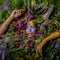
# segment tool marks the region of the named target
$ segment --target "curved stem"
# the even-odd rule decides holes
[[[42,53],[42,49],[45,44],[49,41],[55,38],[56,38],[60,37],[60,30],[58,31],[56,31],[52,33],[47,37],[42,40],[43,41],[39,43],[37,47],[38,52]]]

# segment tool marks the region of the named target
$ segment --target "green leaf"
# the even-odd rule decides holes
[[[8,10],[4,10],[2,13],[2,19],[6,20],[10,15],[9,11]]]
[[[11,8],[13,9],[17,9],[22,8],[23,4],[23,0],[11,0]]]
[[[4,2],[4,0],[0,0],[0,4],[1,6]]]
[[[2,11],[0,9],[0,22],[2,22]]]
[[[6,44],[7,43],[11,41],[10,37],[6,37],[5,40]]]

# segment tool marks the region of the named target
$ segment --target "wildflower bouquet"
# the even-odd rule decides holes
[[[50,40],[48,39],[52,40],[54,36],[55,37],[59,37],[59,35],[60,31],[56,33],[56,31],[55,33],[57,36],[54,35],[54,33],[51,33],[55,31],[60,29],[59,18],[58,20],[56,15],[56,11],[54,9],[54,6],[56,9],[58,5],[60,6],[58,3],[55,7],[55,4],[53,3],[56,3],[54,0],[48,1],[50,0],[37,0],[39,1],[35,0],[21,0],[23,1],[17,0],[11,0],[10,3],[9,9],[7,10],[3,10],[1,14],[0,12],[0,17],[2,20],[1,24],[3,21],[4,23],[4,18],[5,20],[8,16],[9,18],[10,13],[13,9],[17,9],[21,8],[25,10],[24,11],[22,15],[20,17],[14,18],[13,22],[11,23],[8,30],[7,31],[7,37],[5,39],[7,43],[8,41],[8,46],[7,50],[9,54],[7,54],[8,58],[6,56],[6,60],[26,60],[24,59],[29,60],[43,60],[41,59],[46,60],[53,60],[55,55],[55,53],[57,53],[55,48],[54,46],[56,45],[54,45],[56,41],[56,40],[54,41],[50,41],[48,45],[47,43],[48,48],[47,46],[46,50],[44,46],[47,40],[48,41]],[[43,52],[39,51],[43,54],[39,54],[38,50],[42,47],[43,44],[43,48],[42,51]],[[54,15],[53,11],[53,9],[55,13]],[[59,6],[58,8],[57,10],[59,10]],[[56,18],[57,20],[55,20],[55,16]],[[42,42],[40,45],[41,40]],[[46,39],[44,38],[47,37]],[[59,15],[58,13],[57,15]]]

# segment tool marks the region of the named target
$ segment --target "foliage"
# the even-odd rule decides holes
[[[10,14],[8,10],[4,10],[2,13],[2,19],[6,20],[9,16]]]
[[[0,9],[0,20],[2,17],[2,11]]]
[[[0,0],[0,4],[1,6],[4,2],[4,0]]]
[[[11,8],[13,9],[17,9],[22,8],[23,4],[23,0],[11,0]]]
[[[43,2],[47,4],[48,3],[47,7],[49,8],[49,5],[52,4],[54,5],[54,10],[51,16],[50,16],[50,19],[52,19],[52,23],[50,23],[47,26],[42,26],[44,22],[46,21],[43,19],[42,14],[43,11],[45,11],[47,8],[41,12],[40,11],[39,9],[40,8],[40,4],[37,3],[37,0],[34,0],[32,2],[34,6],[34,9],[33,8],[30,8],[30,3],[31,3],[31,0],[11,0],[11,5],[9,7],[10,7],[8,10],[0,11],[0,23],[3,23],[3,19],[5,21],[10,16],[11,13],[10,13],[10,10],[14,10],[14,9],[20,9],[20,8],[23,8],[26,12],[25,12],[26,14],[23,16],[23,18],[22,18],[23,20],[26,20],[28,18],[26,17],[28,12],[29,12],[30,15],[30,12],[31,12],[32,16],[34,16],[34,18],[33,19],[36,18],[36,20],[41,23],[39,23],[41,25],[39,26],[40,30],[39,31],[43,33],[38,35],[38,37],[37,37],[38,39],[32,41],[33,42],[32,45],[34,45],[34,49],[37,49],[35,48],[37,45],[44,37],[48,36],[52,32],[60,29],[60,27],[58,23],[60,19],[60,0],[41,0],[41,2]],[[30,59],[30,60],[37,60],[38,59],[38,60],[42,60],[42,58],[45,58],[43,60],[53,60],[54,57],[56,55],[56,52],[52,52],[55,51],[54,47],[53,46],[54,46],[54,43],[48,43],[47,48],[46,49],[43,49],[43,52],[45,52],[43,54],[44,54],[42,57],[39,54],[37,54],[35,52],[32,52],[32,50],[33,48],[31,49],[31,48],[29,48],[29,46],[28,47],[29,43],[23,44],[23,42],[26,40],[28,42],[30,41],[29,38],[25,37],[24,33],[21,32],[20,31],[18,32],[18,30],[20,30],[20,29],[18,29],[20,26],[19,24],[18,21],[21,21],[21,19],[19,18],[17,19],[17,21],[14,21],[10,24],[9,29],[7,30],[7,37],[5,38],[6,40],[5,42],[8,42],[9,48],[8,50],[9,51],[9,55],[8,57],[7,60],[9,60],[9,59],[12,60],[13,59],[13,60],[24,60],[24,59],[29,60]],[[18,37],[14,35],[14,31],[13,28],[17,29],[17,31],[15,31],[15,34],[16,32],[21,34],[18,34]],[[4,0],[0,0],[0,4],[3,4],[4,3]],[[44,28],[45,28],[46,32],[44,32]],[[22,43],[22,45],[20,45],[19,43]],[[24,38],[22,39],[22,35]],[[23,25],[24,23],[20,25]],[[25,32],[22,30],[23,32]],[[21,40],[23,41],[21,42]],[[15,23],[17,23],[15,24]],[[23,40],[23,39],[25,39]],[[11,40],[9,41],[9,40]],[[53,57],[52,56],[53,55]],[[31,11],[32,11],[32,12]],[[40,12],[40,13],[39,12]],[[49,22],[49,21],[48,21]],[[18,25],[19,25],[19,26]],[[25,26],[25,25],[24,25]],[[22,26],[21,26],[22,27]],[[23,35],[24,35],[24,36]],[[30,50],[31,49],[31,50]],[[20,57],[20,58],[19,58]],[[23,58],[24,57],[24,58]]]

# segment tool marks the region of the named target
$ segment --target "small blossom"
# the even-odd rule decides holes
[[[30,14],[27,15],[28,20],[32,19],[34,17]]]

